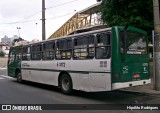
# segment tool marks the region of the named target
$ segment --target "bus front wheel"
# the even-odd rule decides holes
[[[17,74],[17,82],[21,83],[22,81],[22,75],[19,71]]]
[[[70,95],[72,92],[72,82],[71,77],[67,74],[63,74],[60,79],[60,86],[61,92],[67,95]]]

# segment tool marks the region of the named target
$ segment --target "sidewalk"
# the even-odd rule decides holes
[[[153,82],[151,83],[146,85],[131,87],[123,89],[123,91],[135,92],[140,93],[152,95],[155,95],[160,96],[160,91],[156,91],[154,88]]]
[[[0,75],[9,75],[7,73],[7,69],[5,68],[0,68]]]
[[[0,68],[6,68],[7,66],[7,64],[8,58],[4,57],[2,57],[4,58],[0,57]]]

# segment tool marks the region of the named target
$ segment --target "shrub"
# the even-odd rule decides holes
[[[4,57],[5,55],[5,54],[2,50],[0,53],[0,57]]]

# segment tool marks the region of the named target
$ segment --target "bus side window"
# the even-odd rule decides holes
[[[10,63],[14,62],[15,57],[15,53],[13,52],[11,52],[9,58],[9,64],[12,64]]]
[[[22,60],[27,61],[25,60],[30,60],[30,46],[25,46],[27,47],[23,47],[23,51],[22,54],[23,52],[22,56]]]
[[[60,46],[60,44],[58,43],[61,43],[57,41],[56,44],[56,59],[61,59]]]
[[[41,60],[41,55],[42,49],[41,42],[40,44],[32,45],[31,59],[34,60]]]
[[[76,40],[75,38],[74,45],[74,59],[86,59],[88,55],[87,50],[87,38],[77,38]]]
[[[22,56],[22,47],[18,48],[17,47],[16,56],[16,61],[20,61]]]
[[[96,45],[96,58],[99,59],[107,59],[111,57],[111,49],[110,38],[110,34],[97,34],[96,39],[97,40]]]
[[[88,39],[88,58],[94,58],[95,53],[94,40],[94,36],[92,34]]]
[[[20,60],[20,56],[16,55],[16,60],[19,61]]]
[[[56,45],[56,59],[61,60],[59,59],[63,60],[67,59],[71,59],[71,54],[72,56],[71,52],[72,54],[72,41],[70,38],[68,39],[63,40],[65,39],[62,40],[57,40]]]
[[[90,59],[94,58],[94,53],[95,49],[94,44],[94,35],[86,35],[88,36],[79,37],[74,39],[74,52],[73,50],[74,54],[74,59]]]
[[[125,54],[126,50],[125,49],[125,32],[124,31],[120,31],[119,33],[120,41],[120,52],[121,54]]]
[[[55,51],[54,53],[55,49],[55,42],[52,42],[48,43],[44,43],[43,46],[42,59],[45,60],[53,60],[54,59],[54,55]]]

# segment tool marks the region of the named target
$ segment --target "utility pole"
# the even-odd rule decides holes
[[[42,40],[45,40],[46,38],[45,24],[45,9],[46,11],[45,6],[45,0],[42,0]]]
[[[18,31],[22,28],[21,27],[17,27],[19,37],[20,39],[20,31]]]
[[[154,57],[155,57],[154,59],[155,75],[154,82],[155,80],[154,86],[155,90],[156,90],[160,91],[160,16],[159,12],[160,14],[159,7],[159,0],[153,0],[153,4],[154,18],[154,29],[155,33],[154,36],[154,41],[152,42],[156,42],[154,44]]]

